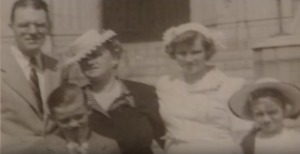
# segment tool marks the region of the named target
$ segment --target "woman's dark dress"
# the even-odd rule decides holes
[[[93,111],[90,117],[91,128],[94,132],[113,139],[117,141],[123,154],[152,154],[151,146],[154,138],[160,145],[164,145],[161,139],[165,132],[165,128],[159,113],[158,99],[155,93],[155,89],[151,86],[144,84],[136,82],[124,80],[120,80],[123,85],[122,90],[122,95],[113,102],[108,111],[104,111],[97,103],[89,91],[87,86],[85,89],[90,107],[92,107]]]

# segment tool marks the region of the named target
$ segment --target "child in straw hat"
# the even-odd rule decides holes
[[[284,120],[290,118],[294,118],[299,115],[300,107],[300,90],[296,87],[290,84],[281,82],[276,80],[262,79],[243,88],[233,95],[229,103],[229,107],[234,114],[243,119],[254,121],[254,127],[242,140],[241,145],[245,154],[282,154],[286,153],[291,154],[300,154],[300,133],[288,127],[284,124]]]

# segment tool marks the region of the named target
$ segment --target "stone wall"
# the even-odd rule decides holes
[[[251,79],[255,77],[253,61],[253,52],[251,49],[252,44],[276,35],[280,33],[278,10],[276,0],[218,0],[214,1],[210,0],[190,0],[191,21],[196,22],[200,22],[212,28],[224,33],[227,48],[219,51],[217,55],[213,58],[212,62],[224,70],[227,74]],[[46,0],[49,4],[51,9],[53,22],[53,38],[49,40],[45,48],[49,52],[60,52],[72,41],[80,34],[90,28],[101,28],[101,5],[100,0]],[[147,83],[154,84],[159,76],[178,72],[178,67],[163,51],[162,43],[159,41],[155,42],[151,42],[124,44],[127,51],[120,69],[120,73],[123,77]],[[6,50],[12,42],[12,35],[11,31],[7,25],[9,21],[8,15],[13,0],[1,0],[1,49]],[[293,19],[295,12],[299,12],[294,4],[299,2],[296,0],[283,0],[281,5],[282,15],[282,33],[291,33],[293,28],[292,23],[300,21]]]
[[[227,49],[219,50],[217,55],[213,58],[212,62],[227,73],[228,75],[242,77],[248,79],[254,79],[256,76],[253,62],[254,58],[252,48],[253,45],[267,38],[282,34],[288,34],[292,33],[294,20],[294,14],[298,11],[294,4],[299,2],[295,0],[283,0],[280,6],[282,14],[282,29],[280,28],[280,24],[277,1],[273,0],[220,0],[216,1],[200,0],[190,0],[191,22],[200,22],[217,31],[223,32]],[[163,48],[159,42],[149,43],[129,44],[125,46],[128,50],[128,58],[130,62],[130,72],[128,77],[132,79],[149,83],[154,83],[159,76],[170,73],[175,73],[179,70],[176,63],[172,62],[169,57],[164,54]]]

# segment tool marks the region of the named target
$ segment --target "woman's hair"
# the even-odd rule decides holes
[[[204,48],[204,49],[206,60],[208,60],[215,54],[216,50],[215,44],[213,40],[212,39],[207,37],[199,32],[193,30],[189,30],[175,37],[170,44],[166,46],[166,53],[169,54],[173,59],[175,56],[176,48],[181,45],[189,45],[189,44],[193,45],[195,41],[201,40],[203,42],[201,42]],[[201,38],[203,39],[198,39]]]
[[[112,55],[114,57],[118,59],[120,59],[123,52],[124,51],[121,43],[116,37],[113,37],[111,38],[105,42],[103,43],[101,47],[103,47],[109,51]]]
[[[262,98],[268,98],[270,99],[276,103],[284,110],[286,110],[287,106],[288,103],[289,105],[290,100],[279,90],[271,88],[263,88],[254,91],[249,95],[247,100],[246,111],[250,113],[249,115],[252,115],[252,110],[254,105],[257,104],[259,99]]]

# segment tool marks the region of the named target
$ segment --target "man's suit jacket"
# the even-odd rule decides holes
[[[29,83],[20,67],[15,58],[10,51],[2,51],[1,54],[1,123],[1,153],[5,153],[5,151],[11,148],[15,149],[19,147],[20,149],[30,147],[32,142],[38,142],[43,140],[43,135],[45,132],[45,121],[48,110],[46,106],[46,102],[47,98],[44,98],[43,105],[44,111],[43,115],[38,109],[38,104],[37,99]],[[53,89],[59,85],[63,74],[59,70],[59,64],[57,60],[45,54],[41,54],[44,70],[46,84],[45,85],[45,91],[46,97],[50,94]]]

